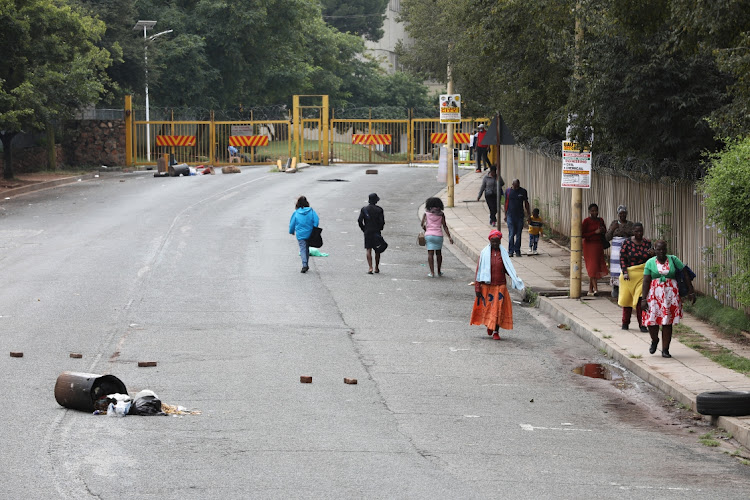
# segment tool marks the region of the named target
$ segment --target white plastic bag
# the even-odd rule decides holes
[[[118,402],[114,403],[109,403],[107,411],[107,416],[112,417],[123,417],[127,415],[130,410],[132,400],[130,396],[125,394],[111,394],[106,397],[114,399]]]

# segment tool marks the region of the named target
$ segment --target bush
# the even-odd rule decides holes
[[[731,261],[736,264],[736,271],[726,278],[732,296],[743,305],[750,305],[750,216],[750,143],[750,137],[740,141],[730,141],[725,149],[711,157],[711,165],[706,176],[700,186],[706,198],[704,203],[709,219],[714,222],[728,239],[727,251],[731,252]]]

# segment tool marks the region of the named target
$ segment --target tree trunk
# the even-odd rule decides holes
[[[13,179],[14,177],[12,166],[12,142],[17,132],[5,132],[0,134],[0,140],[3,145],[4,157],[3,174],[3,178],[7,180]]]
[[[47,137],[47,146],[48,166],[48,170],[53,171],[57,170],[56,163],[55,133],[54,124],[50,122],[47,125],[46,133]]]

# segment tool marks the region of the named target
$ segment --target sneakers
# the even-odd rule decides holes
[[[306,273],[309,269],[309,267],[308,266],[304,266],[304,268],[303,266],[300,272],[302,273]]]
[[[433,273],[428,273],[427,277],[432,278],[434,277]]]

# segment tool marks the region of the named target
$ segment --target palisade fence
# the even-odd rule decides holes
[[[729,290],[711,280],[711,270],[721,266],[727,272],[736,272],[736,267],[732,257],[723,251],[728,240],[708,221],[703,203],[703,195],[699,192],[695,180],[641,181],[620,175],[604,173],[594,170],[591,189],[583,189],[582,217],[588,217],[587,206],[596,202],[607,226],[617,218],[616,207],[622,204],[628,206],[628,220],[644,223],[645,238],[654,240],[660,238],[668,241],[668,252],[676,255],[696,272],[695,289],[732,307],[743,308],[730,295]],[[504,146],[501,150],[501,173],[508,188],[513,179],[519,179],[522,187],[528,190],[531,208],[539,208],[546,223],[554,230],[564,235],[570,235],[571,221],[571,189],[561,188],[561,157],[551,151],[549,156],[515,146]]]

